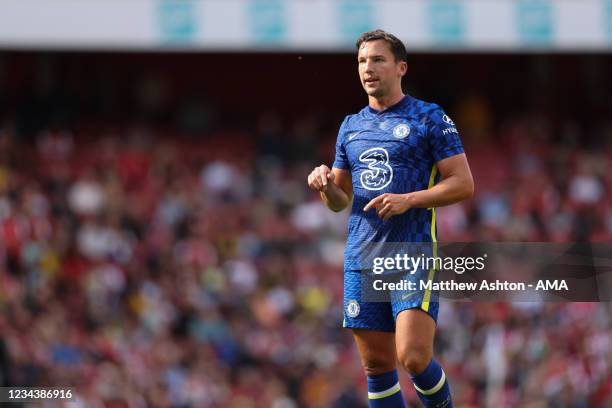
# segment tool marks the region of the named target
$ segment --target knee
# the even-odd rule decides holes
[[[365,373],[368,376],[378,375],[392,371],[396,369],[395,362],[396,361],[378,358],[369,358],[363,361],[363,365]]]
[[[433,351],[428,347],[423,346],[421,347],[407,346],[398,350],[398,359],[403,368],[412,375],[416,375],[423,372],[433,357]]]

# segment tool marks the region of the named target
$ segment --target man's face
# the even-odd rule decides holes
[[[383,40],[373,40],[362,43],[358,52],[358,71],[362,85],[369,96],[380,97],[390,94],[388,93],[400,84],[401,78],[406,73],[407,65],[405,61],[396,61],[388,43]]]

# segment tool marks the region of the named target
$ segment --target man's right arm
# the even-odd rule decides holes
[[[349,205],[353,197],[352,188],[352,183],[350,171],[337,168],[330,169],[325,165],[321,165],[313,170],[308,177],[308,186],[312,189],[320,192],[321,198],[328,208],[335,212],[341,211]]]

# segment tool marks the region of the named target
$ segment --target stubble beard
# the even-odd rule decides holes
[[[363,85],[364,90],[368,96],[378,98],[382,97],[386,94],[384,87],[380,86],[382,85],[379,78],[378,87],[374,88],[369,88],[365,82],[362,82],[362,87]]]
[[[372,97],[379,98],[384,96],[386,94],[385,93],[384,89],[379,87],[380,88],[370,89],[365,89],[367,95]]]

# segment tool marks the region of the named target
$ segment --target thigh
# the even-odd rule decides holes
[[[421,357],[420,359],[429,360],[433,354],[433,345],[435,333],[436,323],[428,313],[419,308],[402,310],[397,316],[396,325],[395,341],[397,346],[397,354],[401,361],[411,357],[411,354],[416,354]]]
[[[367,375],[377,375],[391,371],[396,368],[396,358],[395,337],[394,333],[369,330],[359,329],[353,329],[352,331],[358,349],[362,364]]]

